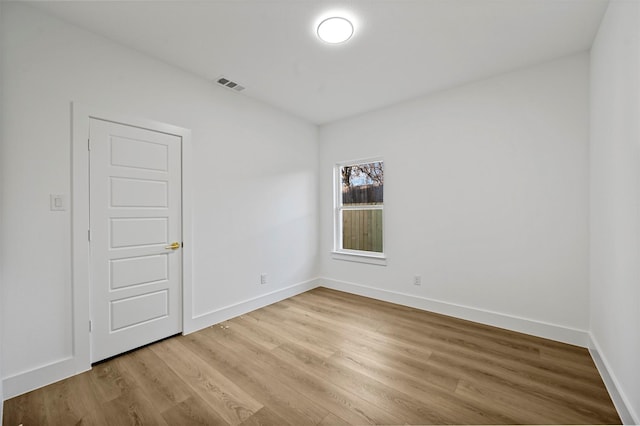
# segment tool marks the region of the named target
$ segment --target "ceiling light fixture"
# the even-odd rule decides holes
[[[348,19],[341,17],[331,17],[323,20],[317,27],[317,34],[320,39],[328,43],[333,44],[343,43],[351,38],[354,32],[353,24]]]

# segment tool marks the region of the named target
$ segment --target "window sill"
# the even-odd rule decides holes
[[[356,253],[340,252],[336,251],[332,251],[331,254],[333,259],[347,261],[362,263],[384,266],[388,265],[387,264],[387,258],[383,255],[371,255]]]

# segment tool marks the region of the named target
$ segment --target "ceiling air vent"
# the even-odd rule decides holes
[[[217,83],[225,87],[233,90],[239,92],[244,90],[246,88],[239,84],[224,77],[221,77],[217,79]]]

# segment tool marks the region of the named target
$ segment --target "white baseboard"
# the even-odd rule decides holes
[[[507,329],[588,348],[590,340],[588,332],[580,330],[503,314],[402,293],[379,289],[358,284],[324,278],[316,278],[243,301],[197,316],[184,325],[184,333],[188,334],[296,295],[320,286],[433,312]],[[3,382],[4,398],[7,399],[71,376],[78,373],[74,358],[68,358],[24,373],[5,378]]]
[[[376,299],[463,319],[510,330],[587,348],[589,341],[588,332],[586,331],[509,315],[417,296],[375,288],[353,283],[324,278],[319,278],[319,285],[325,287]]]
[[[622,390],[616,377],[593,334],[589,333],[590,342],[589,343],[589,350],[596,366],[603,380],[616,409],[623,423],[623,424],[640,425],[640,416],[635,412],[626,395]]]
[[[227,306],[199,315],[191,319],[188,324],[184,323],[184,334],[188,334],[213,325],[277,302],[315,288],[319,285],[319,279],[312,279],[294,285]]]
[[[3,382],[4,400],[8,399],[48,385],[82,372],[77,370],[77,364],[75,358],[71,357],[56,361],[41,367],[11,376],[4,378]]]
[[[260,308],[314,288],[318,286],[318,279],[313,279],[301,283],[225,307],[216,310],[194,318],[189,324],[184,324],[184,333],[187,334]],[[77,368],[77,360],[73,357],[69,357],[38,368],[14,375],[3,379],[3,395],[4,400],[14,397],[80,373]]]

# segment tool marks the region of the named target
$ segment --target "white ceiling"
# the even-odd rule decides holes
[[[184,1],[91,1],[43,2],[36,5],[56,16],[212,81],[223,75],[246,86],[247,90],[237,95],[254,97],[317,124],[322,124],[412,98],[438,90],[589,49],[607,4],[607,0],[357,0],[343,1],[303,0],[228,0]],[[318,40],[314,32],[317,21],[339,10],[353,18],[356,32],[350,42],[340,45],[328,45]]]

